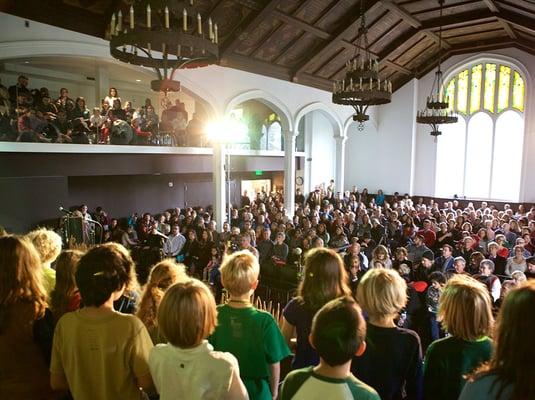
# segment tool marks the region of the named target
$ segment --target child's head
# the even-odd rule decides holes
[[[101,113],[101,112],[100,108],[96,107],[94,107],[93,110],[93,115],[97,117],[99,117]]]
[[[395,317],[405,306],[407,302],[407,285],[405,281],[396,271],[382,268],[378,269],[373,269],[367,272],[362,279],[357,290],[357,301],[368,314],[370,317],[379,318]]]
[[[38,315],[43,315],[47,304],[46,293],[41,281],[42,277],[41,264],[38,254],[34,247],[27,241],[20,237],[7,235],[0,238],[0,304],[7,306],[20,301],[33,302]],[[0,325],[4,322],[2,317],[5,317],[5,313],[0,313]]]
[[[221,280],[223,285],[231,295],[242,296],[255,289],[258,281],[259,271],[260,270],[257,258],[248,250],[242,250],[234,253],[226,257],[223,261],[221,268]]]
[[[122,246],[112,242],[92,248],[80,260],[76,274],[76,282],[85,306],[90,306],[99,307],[107,301],[113,294],[115,300],[119,298],[125,288],[131,283],[132,273],[135,269],[135,265],[127,250]]]
[[[30,232],[26,236],[27,239],[31,241],[38,253],[43,264],[49,264],[56,260],[62,249],[62,239],[57,233],[51,230],[42,228]]]
[[[158,325],[161,333],[168,342],[177,347],[184,348],[191,348],[197,346],[213,332],[216,326],[217,318],[217,313],[215,301],[211,292],[203,283],[195,279],[191,279],[184,282],[177,283],[169,288],[166,292],[158,310]]]
[[[66,309],[71,296],[76,289],[76,284],[75,275],[79,260],[83,257],[83,252],[78,250],[65,250],[58,256],[56,266],[56,284],[54,289],[51,294],[51,305],[54,312],[60,312],[64,309]]]
[[[365,347],[364,341],[366,332],[366,324],[361,314],[360,308],[356,302],[349,296],[345,296],[330,301],[319,310],[314,317],[309,340],[323,361],[332,366],[342,365],[351,360],[353,356],[362,354]]]
[[[494,323],[490,295],[486,287],[481,283],[470,277],[462,275],[456,275],[449,280],[445,287],[440,300],[438,316],[442,321],[449,333],[454,336],[463,340],[474,341],[489,334]]]
[[[429,275],[429,282],[430,280],[432,286],[438,289],[440,287],[444,286],[446,282],[446,279],[445,274],[439,271],[435,271]]]
[[[346,295],[350,295],[351,291],[347,285],[348,279],[346,271],[342,260],[338,253],[330,249],[324,248],[316,248],[307,253],[305,258],[304,277],[299,286],[298,291],[298,295],[305,304],[312,310],[317,310],[327,302],[335,298]]]

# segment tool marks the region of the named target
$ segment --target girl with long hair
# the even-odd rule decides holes
[[[283,319],[282,332],[286,340],[290,344],[292,338],[297,337],[297,345],[294,359],[292,363],[292,369],[301,368],[317,364],[319,360],[317,353],[311,346],[308,340],[314,314],[325,304],[329,301],[342,296],[351,296],[351,291],[348,285],[348,277],[341,257],[332,250],[324,248],[316,248],[309,251],[305,258],[304,277],[298,288],[297,296],[288,303],[283,312]]]
[[[144,323],[149,333],[154,344],[162,342],[158,327],[157,318],[157,314],[160,303],[167,289],[174,284],[178,282],[183,282],[188,279],[184,265],[178,264],[172,260],[168,259],[157,263],[152,269],[144,289],[136,316]]]
[[[78,250],[66,250],[61,253],[56,262],[56,284],[51,294],[50,304],[52,312],[56,321],[58,321],[62,315],[67,312],[74,311],[80,308],[81,301],[81,297],[76,284],[75,275],[78,262],[83,255],[83,252]]]
[[[48,342],[46,335],[41,335],[44,331],[38,328],[47,325],[45,322],[53,320],[47,306],[47,296],[42,281],[42,269],[39,255],[30,242],[15,236],[5,236],[0,238],[0,361],[0,397],[4,399],[55,399],[50,388],[48,366],[52,330],[48,332]]]
[[[518,400],[535,398],[535,348],[532,343],[535,332],[535,320],[533,312],[535,308],[535,281],[531,280],[510,291],[503,302],[496,324],[494,340],[495,346],[492,358],[469,377],[469,381],[464,388],[459,399],[464,400],[483,400],[499,399]]]

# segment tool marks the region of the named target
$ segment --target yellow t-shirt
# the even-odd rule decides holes
[[[53,269],[49,267],[43,267],[42,274],[43,272],[43,284],[45,289],[48,296],[50,296],[52,292],[55,287],[56,281],[56,271]]]
[[[55,329],[50,370],[52,374],[64,374],[66,378],[73,396],[76,400],[141,399],[141,393],[136,384],[135,378],[149,374],[148,360],[150,351],[153,346],[151,339],[143,323],[135,316],[114,312],[101,317],[90,317],[86,315],[85,309],[65,314],[59,321]]]

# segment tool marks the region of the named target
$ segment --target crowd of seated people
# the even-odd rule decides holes
[[[22,237],[5,234],[0,238],[0,358],[11,362],[0,364],[0,398],[65,398],[68,391],[74,399],[138,399],[143,391],[148,398],[317,399],[535,399],[535,351],[531,343],[535,330],[535,208],[514,210],[506,204],[501,211],[485,203],[461,208],[456,200],[440,205],[433,200],[413,202],[409,196],[387,198],[355,189],[337,195],[333,183],[304,196],[297,191],[295,217],[287,217],[281,192],[260,192],[242,208],[234,208],[222,231],[217,231],[210,208],[176,208],[154,216],[146,213],[119,220],[111,218],[100,206],[90,217],[85,205],[80,212],[84,220],[96,219],[104,226],[106,243],[86,249],[62,250],[61,236],[41,228]],[[280,323],[268,312],[256,309],[250,298],[266,275],[284,274],[284,267],[299,271],[295,296],[284,308]],[[156,256],[144,279],[133,259],[139,249],[153,249]],[[281,375],[281,362],[293,355],[292,372]]]
[[[68,88],[61,88],[57,98],[45,87],[38,89],[29,89],[29,78],[20,74],[16,84],[7,88],[0,83],[0,141],[55,143],[98,144],[113,144],[197,146],[204,146],[204,125],[196,113],[188,123],[188,114],[183,103],[178,100],[173,106],[168,99],[160,120],[150,99],[146,99],[145,103],[142,107],[132,108],[132,101],[122,100],[116,88],[111,87],[108,94],[97,107],[89,109],[83,97],[71,98]]]

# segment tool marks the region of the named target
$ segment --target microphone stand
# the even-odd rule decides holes
[[[88,222],[90,222],[99,226],[100,228],[100,239],[98,244],[102,244],[103,240],[103,233],[104,229],[101,223],[97,221],[90,218],[86,218],[88,219],[84,219]]]

